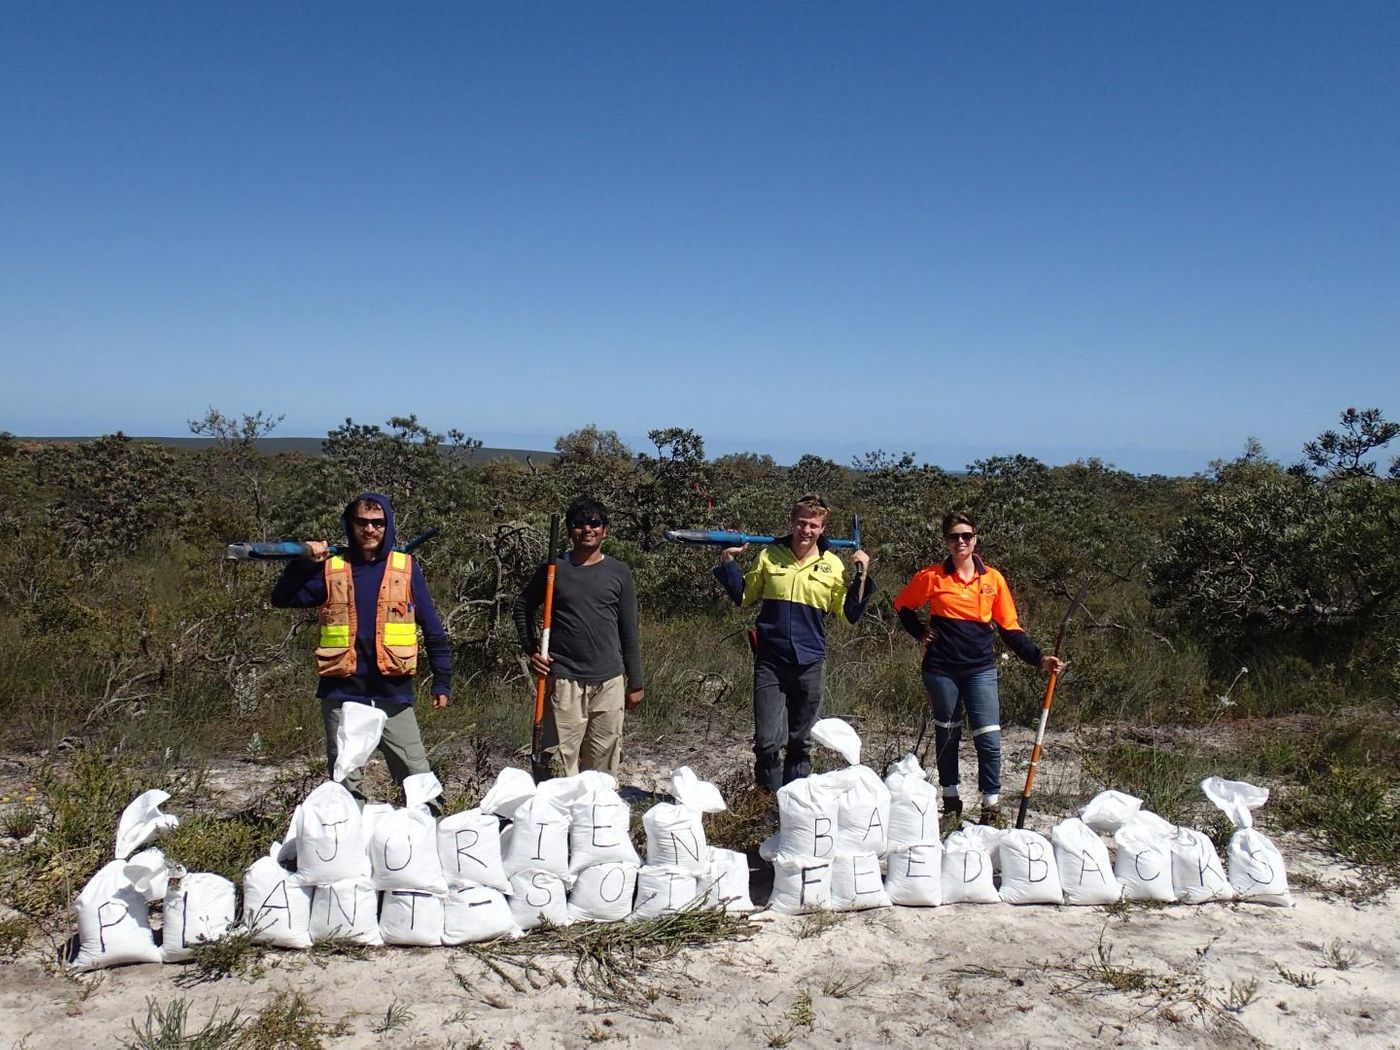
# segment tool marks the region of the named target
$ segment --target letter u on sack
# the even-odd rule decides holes
[[[379,890],[418,890],[441,895],[448,891],[438,851],[438,831],[436,822],[430,814],[419,808],[398,809],[376,821],[369,847],[373,884]]]

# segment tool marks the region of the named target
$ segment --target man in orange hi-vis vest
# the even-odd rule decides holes
[[[365,703],[385,710],[387,716],[379,746],[392,777],[401,786],[406,776],[430,771],[413,706],[420,627],[432,674],[433,708],[447,707],[451,688],[451,657],[449,640],[431,598],[420,567],[410,554],[395,551],[394,516],[389,498],[377,493],[365,493],[348,505],[340,519],[350,543],[348,556],[329,555],[329,545],[319,540],[307,544],[311,555],[288,564],[274,586],[270,603],[277,608],[318,608],[318,636],[315,654],[329,770],[333,772],[336,758],[335,738],[344,703]],[[342,783],[363,804],[362,771],[354,770]]]

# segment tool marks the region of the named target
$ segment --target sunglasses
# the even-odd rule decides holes
[[[797,502],[799,504],[814,504],[822,509],[826,510],[830,509],[828,503],[822,496],[815,494],[809,494],[801,497]]]
[[[372,529],[385,530],[387,523],[385,518],[368,518],[360,516],[351,516],[350,521],[356,526],[367,529]]]
[[[951,543],[971,543],[977,534],[974,532],[951,532],[945,534],[945,539]]]
[[[569,529],[581,529],[586,527],[597,528],[605,527],[607,523],[605,519],[594,517],[576,519],[569,522]]]

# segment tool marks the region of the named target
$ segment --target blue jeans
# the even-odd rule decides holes
[[[993,668],[957,676],[935,671],[923,671],[922,678],[931,702],[935,731],[936,758],[940,784],[944,789],[955,788],[959,782],[958,748],[960,743],[962,719],[966,713],[978,759],[978,786],[984,798],[1000,794],[1001,748],[997,670]]]

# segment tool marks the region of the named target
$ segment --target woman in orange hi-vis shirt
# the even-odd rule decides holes
[[[941,528],[950,553],[945,561],[920,569],[893,601],[903,627],[926,647],[920,671],[932,706],[939,778],[945,816],[960,816],[958,749],[964,712],[969,722],[978,761],[983,823],[999,824],[1001,753],[996,661],[993,640],[997,631],[1016,656],[1048,673],[1060,671],[1064,663],[1056,656],[1044,654],[1021,628],[1010,591],[1002,574],[976,556],[977,530],[972,517],[956,512],[945,515]],[[918,615],[927,607],[930,613],[927,624]]]

